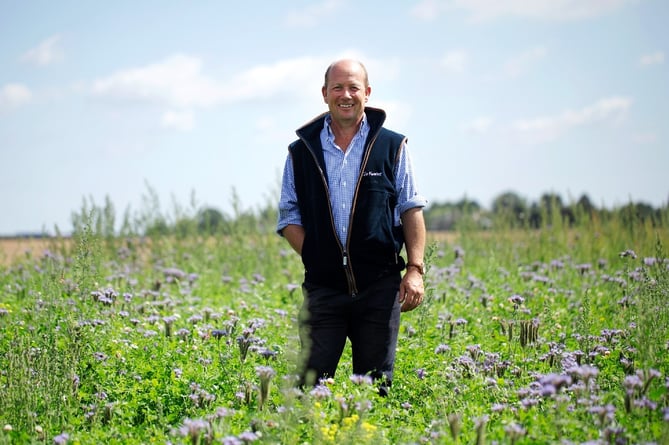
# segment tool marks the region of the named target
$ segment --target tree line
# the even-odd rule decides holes
[[[451,231],[463,229],[485,230],[513,228],[535,229],[553,225],[572,226],[596,219],[603,221],[617,218],[623,225],[650,224],[654,227],[669,227],[669,205],[657,208],[642,202],[632,202],[620,207],[609,209],[596,207],[586,194],[574,202],[567,203],[556,193],[545,193],[536,201],[531,202],[514,192],[508,191],[495,197],[489,210],[476,201],[465,198],[455,202],[432,202],[424,210],[427,229],[433,231]],[[99,235],[107,237],[122,236],[144,236],[237,235],[245,233],[268,233],[275,230],[277,218],[276,200],[268,199],[264,206],[253,209],[244,209],[234,189],[232,197],[232,215],[211,206],[198,204],[193,196],[189,207],[184,207],[174,202],[172,212],[166,212],[162,209],[156,191],[149,187],[143,198],[143,207],[137,211],[126,210],[119,222],[114,205],[108,197],[103,205],[96,204],[92,199],[84,199],[81,210],[72,214],[72,234],[88,229]]]
[[[424,212],[428,230],[445,231],[458,229],[464,224],[477,229],[491,229],[497,226],[513,228],[525,228],[536,229],[557,223],[569,226],[596,218],[602,220],[608,220],[618,217],[624,225],[649,223],[655,227],[666,227],[669,223],[669,209],[667,205],[657,208],[643,202],[630,202],[625,205],[609,209],[604,207],[598,208],[585,193],[577,201],[566,203],[558,193],[545,193],[536,201],[529,201],[511,190],[500,194],[494,198],[490,209],[483,208],[477,201],[464,198],[456,202],[432,203]]]

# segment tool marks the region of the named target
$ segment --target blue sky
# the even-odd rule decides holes
[[[245,209],[261,208],[275,200],[288,143],[294,139],[294,129],[326,109],[319,92],[325,67],[340,57],[357,57],[367,65],[372,89],[369,105],[387,109],[387,126],[407,135],[421,191],[431,202],[455,201],[467,196],[486,207],[502,192],[513,191],[531,202],[547,191],[560,194],[566,202],[586,193],[597,206],[613,207],[633,200],[661,206],[669,200],[669,27],[669,3],[664,0],[423,0],[398,2],[337,0],[295,1],[123,1],[105,2],[0,0],[0,234],[71,228],[70,213],[79,209],[85,197],[101,205],[108,195],[119,214],[139,212],[148,185],[158,193],[163,210],[169,214],[175,203],[189,209],[193,195],[196,204],[216,207],[230,215],[233,189]]]

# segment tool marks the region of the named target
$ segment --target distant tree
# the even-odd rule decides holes
[[[172,230],[165,220],[164,218],[160,217],[155,219],[146,227],[145,231],[145,235],[151,237],[163,236],[170,234]]]
[[[561,209],[561,215],[563,222],[570,226],[570,227],[574,225],[576,221],[576,215],[572,207],[566,206]]]
[[[454,230],[458,215],[459,210],[451,203],[445,202],[447,203],[434,203],[430,205],[428,209],[425,210],[424,215],[426,226],[428,230],[440,231],[449,230]]]
[[[467,198],[462,198],[461,200],[455,203],[455,207],[463,212],[467,212],[471,213],[482,210],[480,204],[476,201],[470,200]]]
[[[226,224],[225,216],[217,209],[208,207],[200,210],[197,215],[197,232],[203,234],[213,234],[221,231]]]
[[[550,214],[555,209],[559,211],[562,209],[563,205],[562,198],[558,194],[552,193],[543,193],[540,198],[540,206],[544,209]]]
[[[583,194],[579,199],[576,204],[579,209],[583,212],[591,216],[596,209],[594,205],[592,203],[589,197],[585,194]]]
[[[524,199],[514,192],[510,191],[501,194],[493,200],[492,211],[495,217],[504,219],[508,223],[515,227],[523,226],[527,217],[527,206]]]
[[[575,221],[575,216],[572,209],[564,205],[562,198],[557,193],[544,193],[540,198],[540,204],[541,214],[546,216],[546,223],[551,225],[564,223],[571,226]]]
[[[661,211],[654,209],[650,204],[640,202],[638,203],[630,203],[618,210],[624,224],[628,227],[632,227],[637,223],[645,224],[648,220],[655,226],[661,225]]]
[[[195,220],[191,217],[186,216],[182,216],[174,223],[173,230],[176,235],[181,238],[184,238],[195,235],[197,231],[197,224]]]
[[[530,227],[536,229],[541,228],[543,218],[542,217],[542,211],[541,206],[535,202],[533,202],[530,207],[529,210],[528,222]]]

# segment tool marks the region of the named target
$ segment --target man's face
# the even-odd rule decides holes
[[[345,125],[357,124],[362,119],[365,105],[371,92],[371,88],[366,84],[365,73],[361,66],[354,62],[346,61],[333,66],[328,75],[328,83],[322,89],[324,100],[328,105],[333,121]]]

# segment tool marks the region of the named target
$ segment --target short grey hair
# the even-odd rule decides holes
[[[334,67],[336,65],[339,63],[350,59],[343,59],[334,62],[329,65],[325,72],[324,77],[324,87],[327,87],[330,72]],[[365,87],[369,86],[368,72],[366,68],[363,63],[357,60],[351,60],[359,65],[363,69],[364,77]]]

